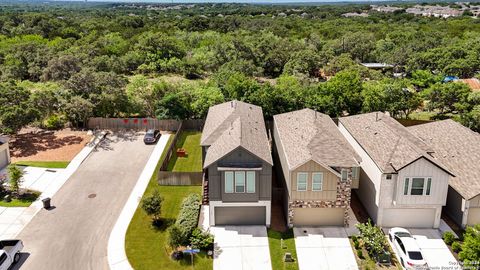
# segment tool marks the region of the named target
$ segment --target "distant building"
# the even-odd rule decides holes
[[[394,66],[390,64],[382,63],[361,63],[361,65],[371,69],[392,69]]]
[[[480,80],[475,78],[472,78],[468,79],[461,79],[460,81],[468,85],[472,91],[480,91]]]
[[[394,13],[392,12],[403,10],[403,8],[390,6],[383,6],[371,5],[371,10],[386,13]]]
[[[344,17],[367,17],[370,15],[367,13],[346,13],[341,15]]]

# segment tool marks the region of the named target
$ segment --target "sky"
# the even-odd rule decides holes
[[[367,2],[368,0],[310,0],[86,0],[89,2],[120,2],[139,3],[143,3],[147,2],[154,3],[273,3],[271,4],[280,3],[308,3],[331,2]],[[371,1],[382,1],[380,0],[369,0]],[[84,0],[77,0],[80,1],[86,1]]]

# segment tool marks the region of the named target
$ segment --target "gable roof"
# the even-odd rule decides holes
[[[289,170],[293,170],[311,160],[328,167],[354,167],[359,166],[358,162],[360,158],[342,135],[333,121],[329,116],[310,109],[304,109],[274,116],[275,127],[278,133],[280,142],[282,144],[285,156],[288,164]]]
[[[432,147],[436,151],[432,155],[439,160],[456,175],[450,182],[450,186],[456,190],[462,196],[468,200],[480,194],[480,134],[473,131],[451,119],[413,126],[407,129]]]
[[[383,173],[395,173],[420,158],[424,158],[448,173],[452,175],[439,161],[429,154],[434,151],[427,144],[411,133],[402,125],[397,121],[385,113],[378,112],[363,114],[340,118],[339,121],[348,131],[362,147],[377,165]]]
[[[468,85],[472,91],[480,91],[480,80],[475,78],[472,78],[468,79],[460,79],[460,81]]]
[[[271,154],[264,121],[262,109],[257,106],[235,100],[233,101],[224,103],[211,107],[208,113],[201,140],[201,145],[206,146],[210,146],[207,151],[204,163],[204,169],[223,157],[235,149],[241,147],[268,163],[273,165]]]

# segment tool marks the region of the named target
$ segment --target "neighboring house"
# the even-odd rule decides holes
[[[208,183],[209,209],[210,225],[270,225],[272,178],[272,160],[270,146],[267,136],[262,110],[260,107],[238,101],[232,101],[210,107],[202,133],[201,144],[203,151],[203,166],[205,173],[205,179]]]
[[[7,137],[1,136],[0,137],[0,169],[1,169],[7,166],[10,162],[9,143],[8,144],[9,139]]]
[[[340,131],[350,143],[362,159],[361,166],[360,184],[357,194],[375,223],[383,227],[392,227],[396,226],[424,228],[439,228],[442,208],[446,203],[449,179],[454,175],[433,156],[433,150],[426,144],[398,122],[387,114],[380,112],[364,114],[340,118],[338,123]]]
[[[455,175],[451,180],[448,192],[447,203],[443,210],[460,225],[463,227],[480,223],[480,134],[473,131],[452,120],[446,120],[409,127],[408,129],[436,151],[432,155],[448,167]]]
[[[277,167],[277,178],[285,183],[287,218],[288,226],[329,226],[333,225],[348,226],[351,194],[351,188],[358,188],[359,162],[360,158],[338,130],[337,126],[329,116],[310,109],[305,109],[274,116],[273,136],[275,145],[274,150],[275,163]]]

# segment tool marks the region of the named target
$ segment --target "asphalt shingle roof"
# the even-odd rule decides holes
[[[349,132],[356,140],[384,173],[394,173],[420,158],[424,158],[451,174],[439,161],[429,154],[434,151],[426,143],[411,133],[406,128],[393,118],[381,112],[372,112],[363,114],[340,118],[339,121]]]
[[[242,147],[246,150],[268,163],[273,165],[270,149],[270,145],[267,137],[264,119],[261,107],[246,103],[234,100],[235,101],[228,102],[213,106],[209,110],[202,134],[201,145],[209,147],[205,158],[204,167],[207,167],[238,147]]]
[[[444,120],[420,125],[412,126],[407,129],[432,147],[436,151],[432,155],[443,163],[448,169],[452,171],[455,175],[450,182],[450,186],[462,195],[467,200],[472,198],[480,194],[480,134],[473,131],[452,120]]]
[[[332,167],[352,167],[359,166],[358,162],[360,158],[342,135],[333,121],[329,116],[310,109],[304,109],[274,116],[274,121],[288,164],[290,171],[310,160],[313,160],[321,164]]]

